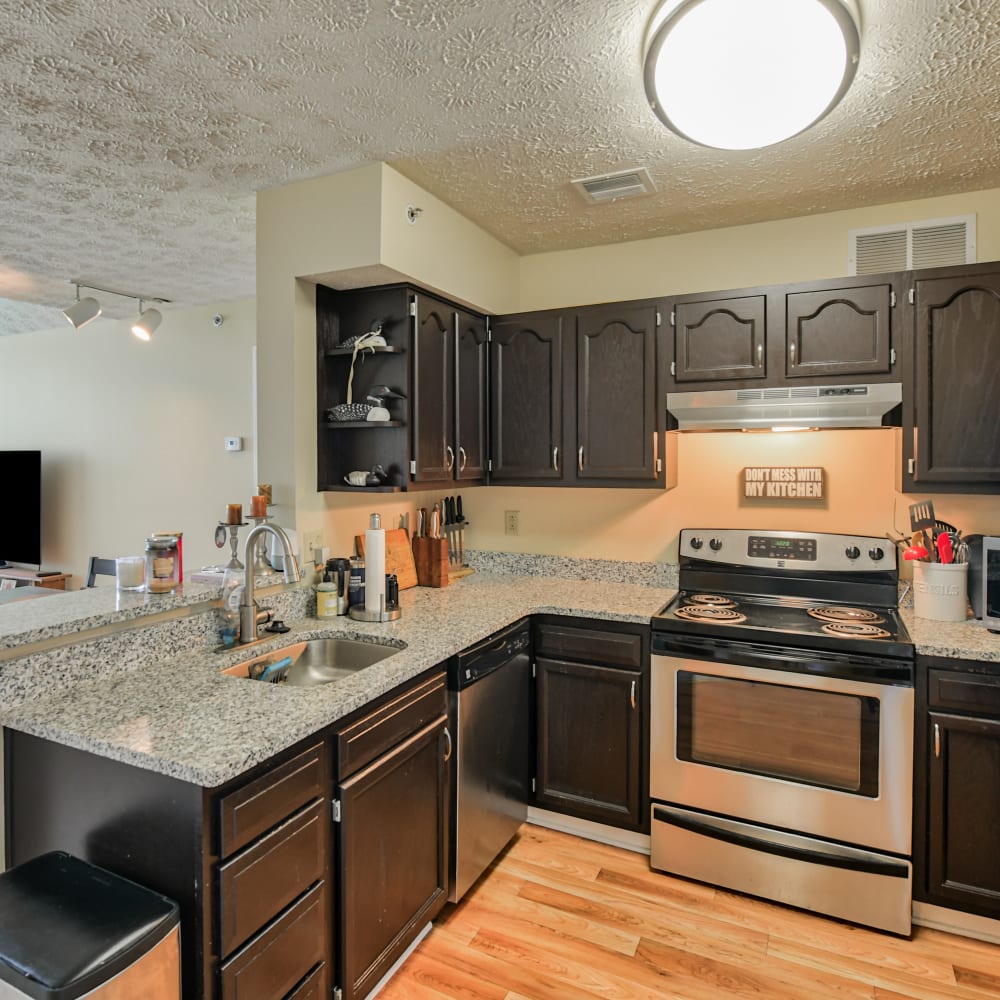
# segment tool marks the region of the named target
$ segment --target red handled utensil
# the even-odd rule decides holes
[[[936,536],[936,544],[939,557],[939,561],[943,564],[951,564],[954,560],[954,555],[952,539],[948,532],[942,532]]]

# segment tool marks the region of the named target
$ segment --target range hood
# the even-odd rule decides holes
[[[666,409],[676,419],[679,430],[733,430],[787,428],[861,428],[882,426],[882,416],[902,402],[902,383],[882,383],[853,385],[785,387],[699,391],[686,393],[666,393]]]

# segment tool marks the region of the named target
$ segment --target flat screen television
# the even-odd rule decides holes
[[[23,450],[0,451],[0,566],[12,563],[41,567],[41,451]]]

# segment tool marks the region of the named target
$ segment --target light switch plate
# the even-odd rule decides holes
[[[243,448],[243,442],[241,437],[224,437],[224,447],[226,451],[235,452],[241,451]]]

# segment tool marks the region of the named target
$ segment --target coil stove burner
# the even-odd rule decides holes
[[[807,609],[807,614],[821,621],[833,623],[865,623],[874,625],[885,622],[882,617],[870,610],[851,607],[825,606]]]
[[[872,624],[853,622],[833,622],[822,625],[822,631],[830,635],[850,638],[855,637],[880,639],[891,637],[889,632]]]
[[[682,606],[675,611],[676,617],[686,620],[727,624],[739,624],[748,620],[745,615],[729,607],[722,607],[709,604],[694,604]]]
[[[686,598],[691,604],[698,605],[713,606],[723,608],[736,608],[736,602],[730,599],[720,595],[706,594],[696,594]]]

